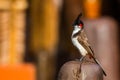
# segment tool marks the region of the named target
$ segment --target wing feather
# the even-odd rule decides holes
[[[87,53],[92,53],[90,54],[94,55],[94,53],[89,43],[88,44],[88,39],[83,29],[80,34],[79,32],[79,35],[78,40],[81,45],[89,52]]]
[[[90,43],[89,45],[88,40],[86,34],[84,33],[84,29],[83,32],[82,30],[80,34],[79,32],[79,35],[78,40],[81,45],[88,51],[88,53],[93,59],[101,68],[103,72],[103,73],[106,77],[106,74],[98,60],[94,57],[94,53],[91,47],[90,48]]]

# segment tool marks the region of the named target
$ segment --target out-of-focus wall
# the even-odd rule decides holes
[[[30,3],[29,11],[28,15],[29,14],[28,18],[29,20],[28,24],[29,24],[29,41],[27,38],[28,44],[26,45],[29,45],[27,49],[28,49],[28,55],[30,54],[34,55],[36,60],[37,60],[37,73],[38,71],[37,78],[40,80],[53,80],[55,76],[56,62],[56,52],[58,44],[59,36],[58,37],[59,27],[59,9],[61,8],[59,8],[61,4],[59,2],[61,1],[51,0],[32,0],[28,3]]]

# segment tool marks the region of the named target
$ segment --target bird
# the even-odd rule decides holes
[[[91,56],[89,57],[92,58],[100,67],[104,75],[106,76],[106,74],[104,70],[103,69],[103,68],[98,60],[95,58],[94,53],[94,52],[91,47],[88,41],[88,39],[85,33],[84,28],[84,24],[82,20],[80,20],[80,18],[82,15],[82,13],[80,13],[74,22],[72,26],[73,26],[73,30],[71,38],[73,44],[79,51],[82,56],[80,59],[80,61],[84,61],[83,60],[87,55]]]

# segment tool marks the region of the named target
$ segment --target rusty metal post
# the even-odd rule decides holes
[[[0,0],[0,26],[1,24],[0,28],[1,32],[0,30],[1,36],[0,34],[1,39],[0,44],[0,51],[1,57],[0,55],[1,59],[0,62],[5,64],[9,64],[20,63],[22,62],[25,49],[24,41],[25,39],[25,33],[24,35],[25,27],[25,9],[27,8],[27,4],[26,0]]]

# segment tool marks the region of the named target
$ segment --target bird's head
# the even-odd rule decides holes
[[[74,29],[77,29],[82,30],[83,29],[83,25],[84,25],[82,21],[81,22],[80,18],[82,15],[82,13],[80,13],[77,18],[74,22],[72,26],[73,26]]]

